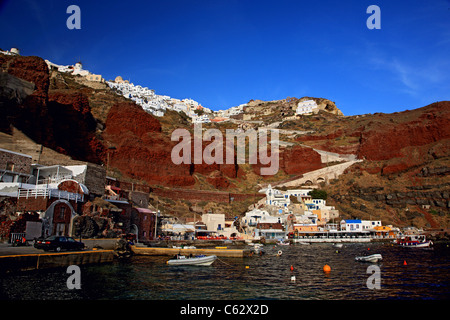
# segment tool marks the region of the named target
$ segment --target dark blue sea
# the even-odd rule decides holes
[[[450,266],[449,255],[450,249],[447,244],[436,244],[433,249],[423,248],[406,248],[380,243],[346,244],[341,248],[336,248],[329,244],[296,245],[284,246],[265,245],[265,255],[242,258],[220,258],[208,267],[182,266],[167,266],[168,257],[134,256],[128,260],[99,265],[81,265],[81,289],[68,289],[67,280],[69,276],[65,268],[42,270],[3,275],[0,279],[0,299],[5,300],[189,300],[221,301],[228,300],[381,300],[446,300],[450,298]],[[371,263],[354,261],[356,256],[370,255],[376,253],[382,254],[383,260],[375,264],[379,269],[380,288],[369,288],[367,283],[372,274],[368,269]],[[328,274],[322,270],[325,263],[332,268]],[[277,256],[278,250],[282,250],[282,256]]]

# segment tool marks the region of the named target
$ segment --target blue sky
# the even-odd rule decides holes
[[[253,99],[270,100],[307,96],[329,98],[347,115],[381,112],[388,113],[421,107],[436,101],[450,100],[450,0],[416,1],[384,1],[377,0],[317,1],[190,0],[132,1],[0,0],[0,47],[4,50],[17,46],[23,55],[36,55],[58,64],[69,65],[81,59],[84,68],[109,80],[119,75],[135,84],[139,84],[175,98],[191,98],[214,110],[229,108]],[[66,26],[67,6],[77,4],[81,10],[81,30],[69,30]],[[374,4],[381,8],[381,30],[370,30],[366,27],[367,7]]]

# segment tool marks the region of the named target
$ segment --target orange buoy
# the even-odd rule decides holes
[[[407,264],[406,260],[404,260],[403,265],[406,266]]]
[[[326,272],[326,273],[331,271],[331,267],[328,265],[326,265],[323,267],[323,271]]]
[[[294,269],[294,268],[291,264],[290,269],[292,272]]]

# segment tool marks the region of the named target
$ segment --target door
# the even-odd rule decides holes
[[[65,231],[65,224],[63,223],[57,223],[56,228],[56,235],[61,236],[63,236]]]

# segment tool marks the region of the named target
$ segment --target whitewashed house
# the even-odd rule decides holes
[[[298,103],[296,111],[296,114],[310,114],[314,112],[318,107],[316,102],[313,100],[305,100],[307,101],[302,101]]]

